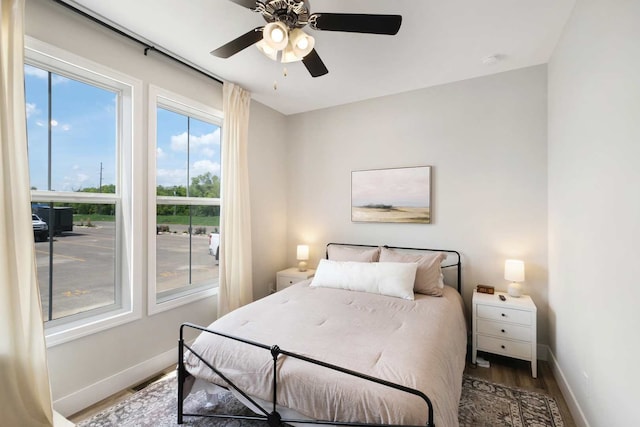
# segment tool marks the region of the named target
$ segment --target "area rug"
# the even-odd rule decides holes
[[[505,386],[465,375],[463,379],[463,389],[459,409],[460,427],[560,427],[564,426],[556,401],[550,396],[540,393]],[[79,427],[176,427],[177,378],[172,375],[145,388],[115,405],[78,424]],[[247,409],[229,393],[225,394],[215,404],[207,403],[206,392],[200,391],[189,396],[185,401],[185,412],[216,412],[221,411],[241,415],[254,415]],[[183,425],[201,427],[209,426],[222,427],[267,427],[267,422],[239,420],[185,417]]]

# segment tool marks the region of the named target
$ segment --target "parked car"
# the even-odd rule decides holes
[[[49,231],[47,223],[42,220],[38,215],[32,213],[32,224],[34,235],[35,241],[45,241],[48,239]]]
[[[209,245],[208,252],[209,250],[209,255],[215,256],[215,261],[217,265],[219,262],[219,248],[220,238],[218,233],[210,233],[209,236]]]

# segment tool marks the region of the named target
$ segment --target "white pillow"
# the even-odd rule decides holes
[[[413,290],[417,266],[417,263],[404,263],[386,262],[382,263],[360,262],[344,262],[321,259],[310,287],[319,287],[337,288],[363,292],[375,293],[410,300],[414,300]]]

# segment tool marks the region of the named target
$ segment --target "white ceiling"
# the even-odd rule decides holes
[[[423,88],[548,62],[576,0],[309,0],[311,12],[329,12],[399,14],[403,16],[402,27],[396,36],[372,35],[304,29],[316,38],[315,48],[329,70],[329,74],[316,78],[311,77],[302,63],[287,64],[288,75],[283,77],[283,65],[266,58],[253,45],[228,59],[214,58],[209,52],[253,28],[265,24],[262,16],[227,0],[69,0],[68,2],[117,25],[226,81],[237,83],[251,92],[254,99],[287,115]],[[490,55],[499,55],[500,61],[488,66],[481,60]]]

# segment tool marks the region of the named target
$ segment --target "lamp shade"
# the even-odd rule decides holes
[[[282,51],[281,62],[284,63],[289,63],[299,61],[303,60],[302,59],[302,57],[298,57],[295,53],[291,43],[289,43],[289,45]]]
[[[287,46],[288,42],[288,30],[285,24],[277,21],[266,25],[263,31],[263,39],[268,46],[275,50],[282,50]]]
[[[299,262],[298,265],[298,270],[302,272],[307,270],[307,263],[306,261],[309,259],[309,249],[308,245],[299,245],[298,244],[297,249],[296,257]]]
[[[505,266],[504,279],[513,282],[520,282],[524,281],[525,277],[524,266],[524,261],[510,259],[505,261]]]
[[[305,261],[309,259],[309,249],[308,245],[298,245],[297,248],[297,260],[303,260]]]
[[[266,43],[264,39],[259,41],[256,45],[257,49],[261,51],[264,55],[271,59],[275,61],[277,60],[278,51],[272,48]]]
[[[300,59],[300,60],[310,53],[313,49],[315,45],[315,39],[311,36],[307,34],[299,28],[296,28],[291,31],[289,36],[290,40],[290,45],[296,57]]]

